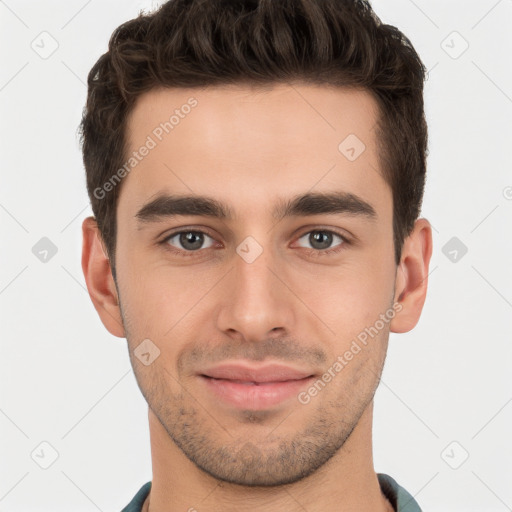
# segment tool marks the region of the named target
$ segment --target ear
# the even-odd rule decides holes
[[[419,320],[426,296],[427,290],[429,265],[432,253],[432,230],[429,222],[424,218],[416,220],[413,230],[404,242],[400,263],[398,267],[395,283],[395,291],[394,304],[401,304],[401,309],[397,309],[397,313],[390,323],[390,332],[401,333],[407,332],[414,328]]]
[[[120,337],[125,337],[125,334],[119,304],[116,286],[112,274],[109,260],[106,254],[100,232],[94,217],[88,217],[83,221],[82,228],[83,239],[82,252],[82,267],[86,282],[89,294],[94,306],[99,315],[102,322],[108,331],[115,336]]]

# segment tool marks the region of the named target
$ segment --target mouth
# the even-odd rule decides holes
[[[237,408],[256,410],[262,410],[277,406],[296,396],[302,389],[306,388],[316,376],[310,372],[301,370],[278,364],[268,364],[257,367],[233,363],[235,364],[225,364],[204,370],[198,376],[209,392],[224,403]]]

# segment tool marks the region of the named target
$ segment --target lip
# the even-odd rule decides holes
[[[301,389],[305,388],[315,376],[310,372],[275,363],[256,366],[237,363],[226,363],[202,371],[198,375],[209,391],[222,401],[238,408],[257,410],[267,409],[277,405],[298,394]]]
[[[202,371],[201,374],[211,378],[250,382],[261,383],[280,382],[303,379],[307,377],[312,376],[311,372],[304,371],[281,364],[273,363],[268,363],[264,365],[254,366],[238,363],[225,363]]]

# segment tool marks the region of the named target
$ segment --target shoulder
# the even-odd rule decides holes
[[[382,492],[391,503],[397,512],[421,512],[421,509],[415,499],[391,477],[385,474],[379,473],[377,475]]]
[[[121,512],[140,512],[142,508],[144,502],[151,489],[151,480],[141,487],[132,500]]]

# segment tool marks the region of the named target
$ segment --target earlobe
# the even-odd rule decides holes
[[[429,222],[424,218],[416,220],[413,230],[404,242],[400,263],[397,270],[394,302],[400,304],[400,310],[390,323],[390,332],[401,333],[410,331],[418,323],[426,297],[427,290],[429,265],[432,253],[432,230]]]
[[[86,282],[88,291],[94,306],[99,315],[102,322],[109,332],[115,336],[120,337],[125,337],[116,286],[112,274],[109,260],[104,250],[100,233],[96,221],[94,217],[89,217],[83,220],[82,229],[83,238],[82,253],[82,268]]]

